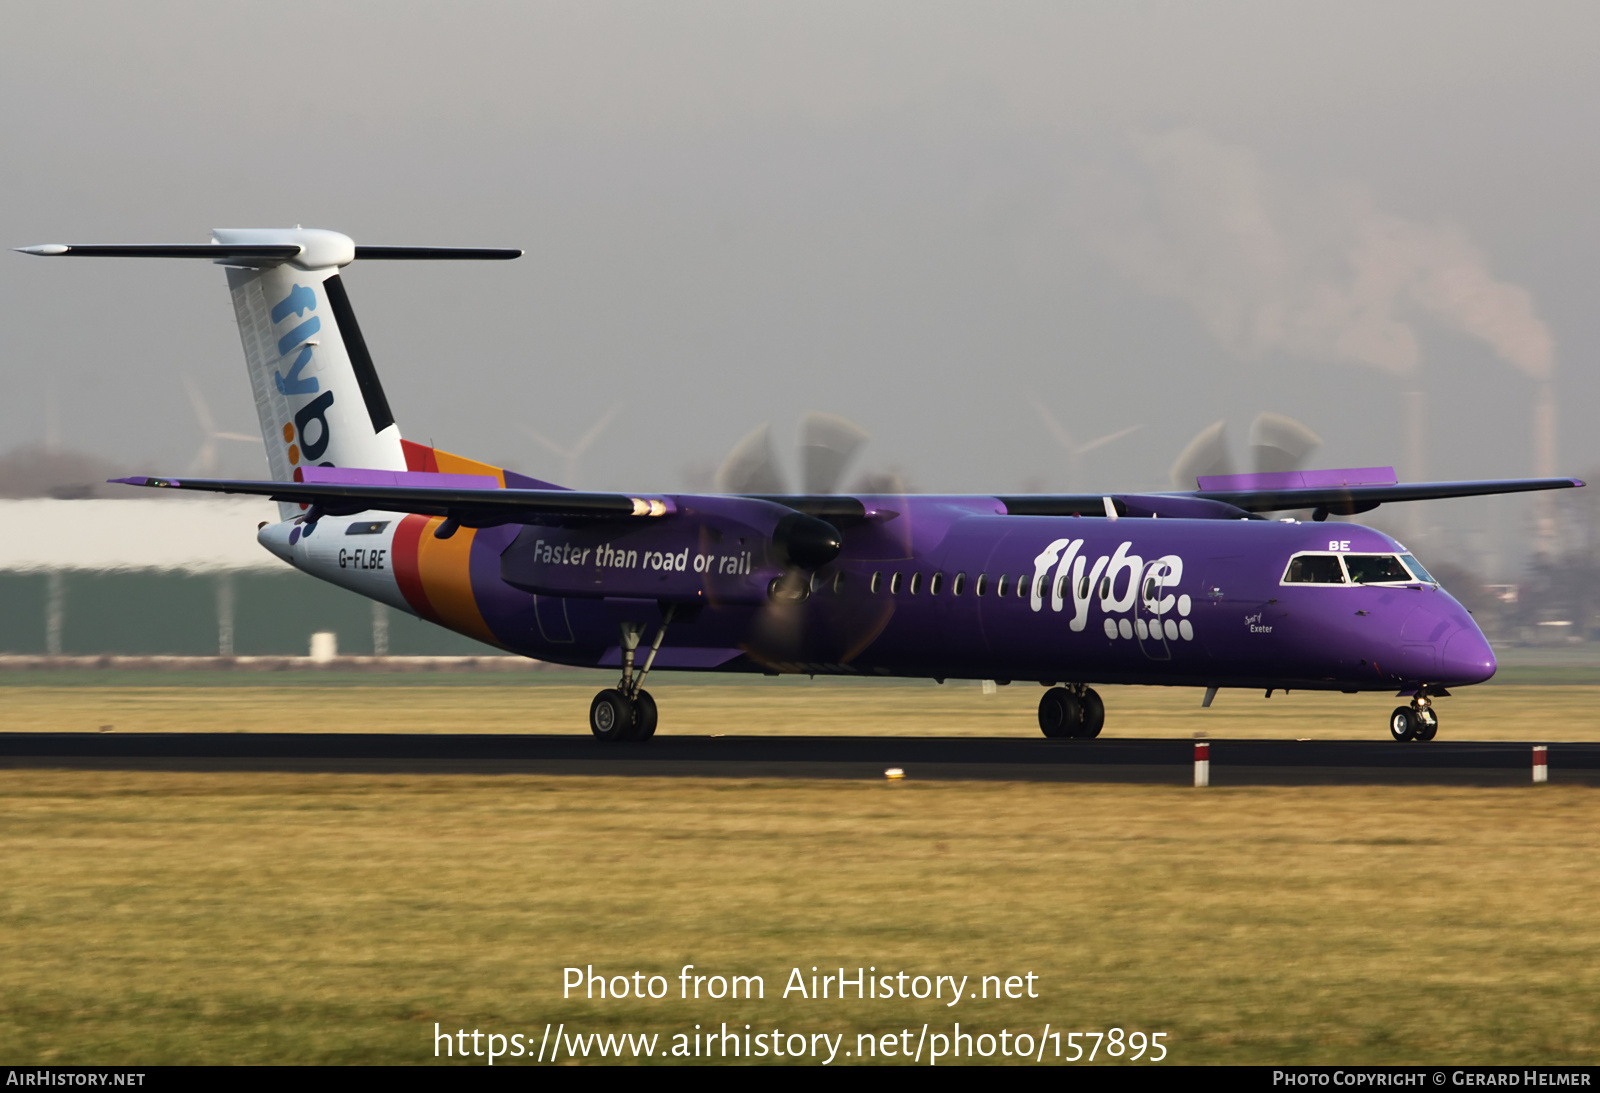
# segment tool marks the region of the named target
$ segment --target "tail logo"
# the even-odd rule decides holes
[[[321,392],[318,377],[303,375],[304,370],[311,364],[316,342],[311,339],[322,329],[319,316],[313,315],[302,320],[278,340],[280,357],[297,354],[287,374],[275,370],[274,379],[278,391],[287,398],[309,395],[318,396],[295,411],[293,423],[284,423],[283,430],[289,464],[294,467],[294,480],[302,480],[301,462],[315,463],[324,455],[330,444],[331,436],[326,414],[335,401],[333,391]],[[282,323],[292,316],[298,319],[317,309],[318,302],[315,290],[295,283],[286,297],[272,308],[271,317],[274,324]]]
[[[311,361],[315,343],[309,340],[321,330],[320,317],[313,315],[279,339],[278,348],[280,356],[286,356],[298,346],[300,350],[286,377],[281,371],[275,371],[274,378],[278,392],[286,397],[315,394],[321,389],[316,376],[302,376],[302,371]],[[292,315],[299,316],[318,307],[314,289],[296,284],[285,298],[272,308],[271,316],[275,325]]]

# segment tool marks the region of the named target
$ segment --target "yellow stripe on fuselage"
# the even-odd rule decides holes
[[[429,520],[418,542],[417,559],[418,573],[429,602],[443,624],[456,631],[492,645],[501,646],[485,623],[472,592],[470,574],[470,553],[477,530],[463,527],[448,539],[436,539],[434,532],[444,519],[435,517]]]

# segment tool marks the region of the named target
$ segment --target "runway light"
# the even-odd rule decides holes
[[[1543,745],[1535,745],[1532,750],[1532,780],[1536,784],[1548,782],[1548,747]]]
[[[1209,783],[1209,741],[1198,738],[1195,742],[1194,763],[1194,786],[1199,787],[1207,787]]]
[[[901,768],[896,767],[887,769],[883,772],[887,780],[893,781],[905,779],[905,771]]]

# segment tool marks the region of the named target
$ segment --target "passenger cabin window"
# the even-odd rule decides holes
[[[952,594],[958,597],[962,595],[964,591],[966,582],[966,573],[960,572],[954,577],[952,585]]]
[[[1015,587],[1016,595],[1020,598],[1025,598],[1028,594],[1029,580],[1026,574],[1018,576]],[[1045,578],[1041,578],[1041,595],[1043,590]]]
[[[844,581],[844,571],[841,570],[836,573],[832,583],[833,593],[838,594],[842,592]]]
[[[998,579],[997,590],[996,594],[1000,597],[1006,596],[1009,586],[1009,575],[1002,574]]]
[[[910,577],[909,590],[911,595],[915,595],[919,594],[921,586],[921,573],[915,573]]]
[[[943,573],[934,573],[930,579],[929,588],[930,595],[939,595],[941,591],[943,583]]]
[[[875,571],[870,578],[870,589],[871,593],[876,594],[880,592],[881,588],[881,571]]]
[[[1409,583],[1415,580],[1398,556],[1386,554],[1345,554],[1344,559],[1352,582],[1358,584]]]
[[[1296,583],[1342,585],[1346,582],[1338,554],[1301,554],[1291,559],[1281,583]]]
[[[975,595],[981,597],[985,595],[987,590],[987,575],[981,572],[975,581]]]
[[[896,572],[891,576],[890,583],[890,594],[899,594],[902,579],[902,573]]]

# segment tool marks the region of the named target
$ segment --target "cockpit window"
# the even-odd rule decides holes
[[[1337,554],[1302,554],[1292,558],[1281,583],[1344,584],[1346,580]]]
[[[1397,556],[1386,554],[1347,554],[1343,556],[1352,581],[1357,584],[1408,583],[1415,580]]]
[[[1402,560],[1416,578],[1434,585],[1439,584],[1412,555],[1402,555]]]

